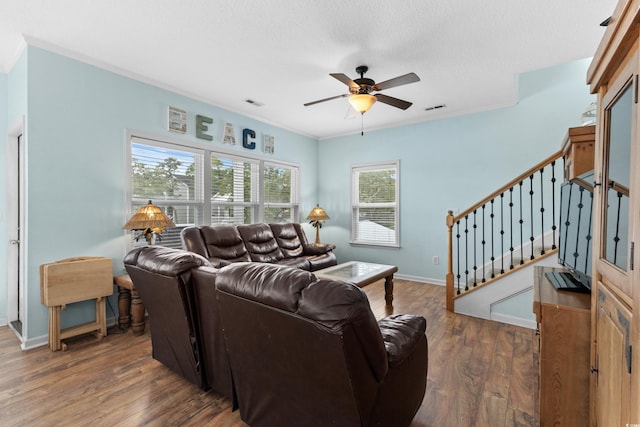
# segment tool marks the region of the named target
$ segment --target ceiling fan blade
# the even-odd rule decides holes
[[[347,76],[345,74],[341,73],[331,73],[330,75],[345,84],[351,88],[356,88],[357,90],[360,86]]]
[[[327,98],[326,98],[303,104],[305,106],[309,106],[323,102],[331,100],[346,97],[351,95],[349,94],[344,94],[340,95],[334,96]]]
[[[420,81],[420,78],[414,73],[410,73],[378,83],[373,86],[372,90],[376,90],[378,91],[416,82]]]
[[[375,94],[374,96],[381,102],[404,110],[408,109],[412,104],[412,103],[404,100],[392,97],[382,94]]]

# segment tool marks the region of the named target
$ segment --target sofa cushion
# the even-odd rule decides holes
[[[141,269],[168,276],[175,277],[189,271],[193,268],[201,266],[209,266],[211,265],[206,258],[192,252],[176,250],[160,246],[144,246],[132,250],[126,254],[123,261],[125,265],[133,265]]]
[[[252,262],[273,263],[283,259],[284,257],[280,249],[271,229],[268,224],[258,224],[238,225],[237,229],[243,240]]]
[[[200,227],[191,226],[193,227],[187,227],[182,230],[180,234],[182,249],[195,253],[209,259],[209,255],[205,244],[202,235]]]
[[[216,226],[205,226],[201,227],[201,232],[212,263],[218,266],[223,266],[235,262],[239,262],[250,261],[250,258],[242,238],[235,225],[218,225]]]
[[[299,237],[298,233],[292,223],[278,224],[270,224],[269,225],[280,248],[285,259],[299,257],[303,255],[304,249]]]
[[[271,306],[285,311],[294,312],[298,311],[298,302],[302,289],[315,280],[315,276],[309,272],[293,268],[282,267],[275,264],[251,263],[235,263],[220,270],[216,278],[216,287],[247,299]]]

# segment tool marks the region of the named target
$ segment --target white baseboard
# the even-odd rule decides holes
[[[48,346],[48,335],[42,335],[37,337],[31,338],[25,340],[23,337],[18,337],[21,341],[21,350],[28,350],[43,346]],[[109,317],[106,319],[107,327],[115,326],[116,322],[116,317]]]
[[[525,319],[514,316],[498,313],[491,313],[491,319],[499,322],[513,325],[535,330],[537,327],[537,323],[535,320]]]
[[[0,327],[7,326],[8,324],[8,318],[6,317],[0,317]]]
[[[446,286],[446,282],[441,279],[427,278],[420,276],[415,276],[400,274],[394,274],[394,278],[402,280],[414,281],[414,282],[431,284],[443,286]]]

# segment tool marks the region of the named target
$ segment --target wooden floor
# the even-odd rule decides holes
[[[115,327],[109,329],[109,335],[99,343],[91,337],[70,341],[67,352],[51,352],[46,346],[23,352],[19,348],[19,341],[7,326],[0,329],[0,425],[5,426],[184,426],[247,426],[240,420],[239,411],[231,412],[229,401],[214,393],[202,392],[151,358],[151,344],[148,332],[141,336],[133,336],[130,330],[123,334]],[[394,313],[414,313],[426,316],[429,351],[428,380],[424,401],[411,426],[455,427],[480,426],[494,427],[537,426],[537,338],[532,330],[445,312],[445,287],[395,280]],[[385,307],[382,281],[365,287],[376,317],[382,317],[389,313]]]

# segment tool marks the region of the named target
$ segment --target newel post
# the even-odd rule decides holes
[[[453,312],[454,310],[454,285],[453,262],[453,243],[452,236],[454,221],[453,211],[449,210],[446,218],[446,222],[448,230],[448,257],[447,262],[446,285],[446,310]]]

